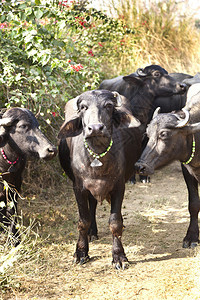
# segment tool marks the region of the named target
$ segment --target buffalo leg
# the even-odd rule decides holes
[[[9,224],[8,223],[8,221],[6,217],[6,203],[5,206],[1,208],[0,209],[0,231],[3,232],[5,231],[5,226],[6,228]],[[2,206],[3,206],[5,202],[0,199],[0,202]]]
[[[123,198],[124,192],[124,188],[123,186],[121,193],[121,197],[120,198],[120,193],[119,189],[113,196],[111,194],[111,213],[109,221],[110,230],[112,234],[113,240],[113,245],[112,252],[113,260],[112,262],[116,269],[120,269],[120,268],[124,269],[127,266],[128,260],[125,254],[121,239],[122,238],[123,222],[122,216],[121,213],[121,209]]]
[[[17,209],[17,199],[14,199],[13,197],[16,196],[12,193],[13,198],[12,196],[12,201],[8,201],[13,204],[11,205],[13,206],[9,207],[7,207],[7,218],[9,219],[10,223],[10,235],[9,239],[11,244],[15,246],[15,247],[20,244],[20,236],[19,231],[16,227],[18,222]],[[7,205],[9,206],[9,204]]]
[[[97,200],[90,194],[88,199],[89,201],[89,209],[90,213],[91,223],[90,227],[88,231],[89,240],[92,241],[97,240],[98,238],[98,232],[96,220],[96,214]]]
[[[75,263],[79,263],[82,264],[86,263],[89,259],[88,253],[89,249],[88,234],[88,230],[91,224],[90,215],[88,204],[88,193],[84,192],[82,192],[76,188],[74,190],[76,198],[77,204],[78,204],[79,216],[78,226],[79,236],[76,247],[76,250],[74,255],[74,259]]]
[[[195,177],[190,174],[186,168],[182,164],[182,169],[185,181],[187,186],[188,192],[189,205],[188,205],[190,216],[190,223],[188,228],[187,233],[183,241],[183,247],[185,248],[194,247],[198,244],[199,240],[199,234],[198,219],[198,215],[200,208],[200,201],[198,191],[198,182]]]
[[[13,198],[16,196],[10,191],[9,192],[9,196],[5,194],[5,192],[0,195],[0,202],[2,207],[0,210],[0,231],[8,232],[8,227],[9,229],[9,243],[14,246],[16,246],[20,243],[19,232],[16,227],[17,221],[17,199]]]

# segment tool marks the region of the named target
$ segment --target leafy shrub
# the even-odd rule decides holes
[[[87,10],[82,2],[78,4],[74,1],[70,1],[70,5],[67,5],[68,1],[44,1],[37,0],[33,1],[28,0],[24,1],[6,1],[1,4],[1,15],[0,38],[1,42],[0,57],[0,79],[1,91],[0,98],[3,106],[9,107],[15,105],[26,107],[44,118],[47,123],[51,123],[53,118],[62,115],[61,108],[63,111],[64,103],[78,94],[88,89],[93,89],[99,85],[101,74],[101,62],[102,56],[111,48],[111,43],[118,42],[120,36],[122,37],[124,31],[128,31],[119,22],[108,17],[104,14],[95,10]],[[118,55],[116,49],[105,56]]]

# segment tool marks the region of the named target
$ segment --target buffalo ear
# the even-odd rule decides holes
[[[58,134],[58,138],[61,139],[69,137],[73,137],[79,135],[81,133],[82,129],[82,123],[80,118],[79,117],[68,121],[65,121],[63,125],[62,125],[60,130]]]
[[[6,129],[7,128],[5,128],[2,126],[0,126],[0,147],[4,147],[8,140],[8,135]]]
[[[128,75],[123,77],[123,80],[127,83],[131,85],[136,85],[134,84],[139,85],[144,85],[144,82],[142,77],[140,77],[137,75],[133,73],[133,74]]]
[[[138,120],[130,113],[117,109],[114,111],[113,118],[114,124],[116,128],[124,128],[139,127],[141,124],[139,120]]]
[[[4,147],[7,142],[7,135],[1,135],[1,129],[0,132],[0,147]]]
[[[0,119],[0,147],[6,146],[4,145],[7,143],[8,137],[7,131],[7,127],[11,126],[13,122],[13,118],[11,118],[8,117]]]
[[[189,134],[193,134],[199,132],[200,132],[200,122],[196,123],[187,125],[184,127],[183,127],[179,129],[183,131],[181,132],[183,132],[187,135]]]

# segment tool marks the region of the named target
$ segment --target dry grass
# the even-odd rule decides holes
[[[113,56],[110,61],[106,60],[103,64],[103,69],[106,69],[107,77],[114,77],[113,74],[126,74],[134,72],[137,68],[152,64],[158,64],[165,68],[170,72],[182,72],[194,75],[200,70],[200,31],[195,26],[194,18],[192,20],[191,15],[179,16],[177,5],[174,1],[162,2],[156,5],[152,4],[149,10],[140,5],[140,1],[135,0],[117,1],[117,6],[115,1],[110,0],[110,14],[121,20],[125,26],[131,27],[134,31],[134,33],[125,35],[123,41],[120,54],[115,57]]]
[[[123,235],[124,247],[130,263],[129,269],[120,272],[113,269],[111,265],[111,245],[112,239],[109,230],[108,221],[110,208],[108,203],[104,202],[98,209],[97,213],[100,239],[90,244],[90,251],[91,261],[85,265],[81,266],[72,264],[77,236],[77,230],[76,225],[78,217],[75,200],[70,186],[63,183],[60,187],[60,194],[56,196],[50,186],[47,190],[48,199],[44,199],[44,194],[36,195],[20,203],[24,218],[27,223],[29,219],[35,219],[35,225],[34,230],[37,236],[27,234],[26,238],[20,247],[17,258],[9,270],[9,289],[4,290],[3,299],[114,299],[191,299],[199,299],[199,289],[197,285],[199,278],[199,249],[191,250],[181,248],[181,244],[189,222],[187,207],[187,194],[185,185],[181,174],[179,165],[175,164],[157,172],[152,178],[150,184],[146,185],[139,183],[133,186],[127,183],[123,211],[123,217],[126,228]]]

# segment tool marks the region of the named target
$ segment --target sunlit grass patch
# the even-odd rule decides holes
[[[21,223],[19,226],[20,235],[21,243],[16,247],[12,247],[9,241],[9,234],[10,236],[9,228],[2,234],[1,243],[4,239],[4,243],[0,245],[0,284],[2,293],[5,293],[9,291],[13,291],[22,287],[23,287],[23,283],[24,277],[28,277],[32,278],[33,274],[38,272],[37,264],[40,259],[40,247],[42,242],[36,230],[36,223],[30,220],[30,224],[27,228]]]

